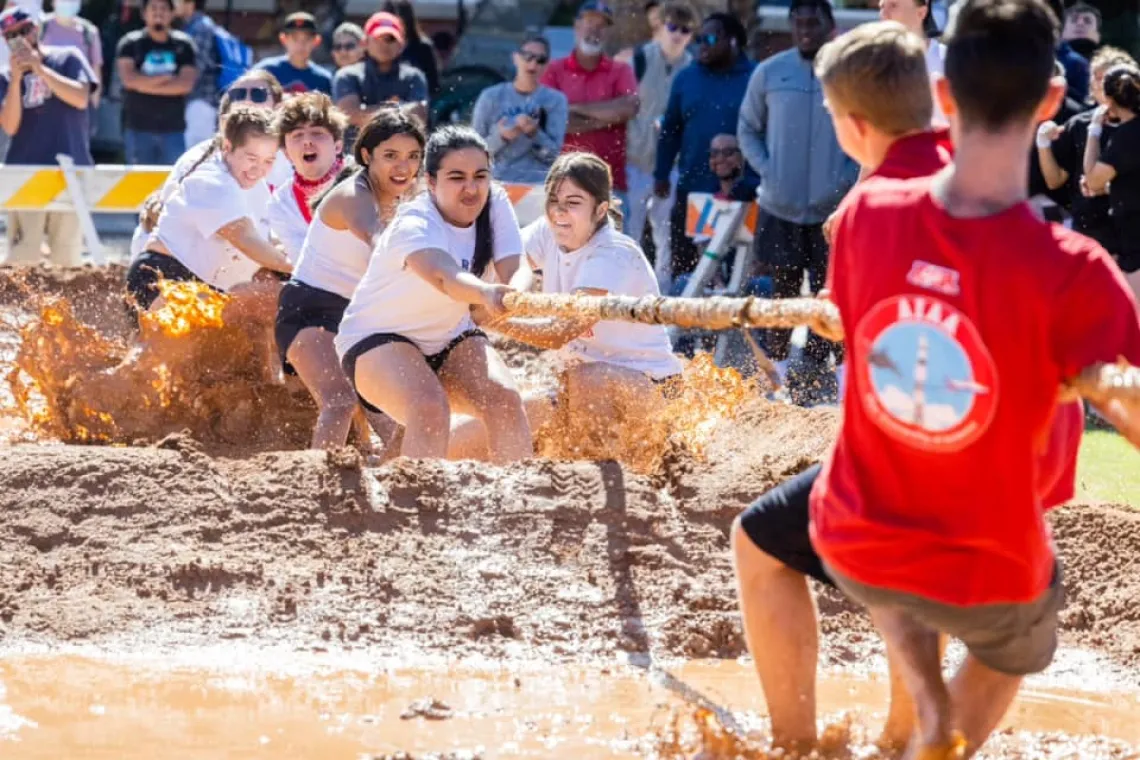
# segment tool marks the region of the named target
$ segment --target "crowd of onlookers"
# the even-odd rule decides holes
[[[597,154],[610,165],[629,235],[645,241],[666,289],[695,268],[700,251],[684,230],[689,195],[696,192],[758,202],[755,255],[768,292],[778,296],[798,295],[806,278],[813,292],[823,287],[828,251],[824,223],[859,176],[859,168],[839,147],[813,67],[814,54],[837,30],[829,0],[792,0],[788,10],[792,47],[758,63],[748,58],[749,37],[738,15],[718,11],[701,18],[682,0],[648,0],[644,7],[653,37],[646,43],[607,56],[614,16],[603,0],[584,0],[574,20],[575,49],[567,57],[552,61],[550,43],[540,35],[527,36],[513,53],[514,79],[485,89],[474,104],[473,125],[492,149],[496,179],[539,184],[560,151],[581,150]],[[11,51],[9,70],[0,77],[0,98],[20,74],[22,98],[3,97],[0,124],[11,137],[8,163],[51,164],[56,153],[67,152],[80,164],[91,164],[89,118],[109,75],[122,87],[125,154],[127,163],[172,165],[186,148],[214,134],[225,71],[216,45],[217,26],[195,0],[142,0],[141,27],[120,37],[108,67],[96,28],[79,16],[78,0],[56,0],[53,12],[42,19],[19,5],[0,16],[0,28]],[[1066,9],[1056,0],[1064,40],[1056,50],[1058,73],[1066,77],[1069,96],[1060,116],[1039,134],[1033,186],[1119,256],[1131,256],[1138,243],[1122,231],[1121,212],[1140,220],[1140,187],[1135,200],[1119,197],[1134,188],[1140,147],[1127,124],[1140,108],[1128,92],[1107,93],[1101,81],[1110,67],[1135,64],[1127,51],[1102,45],[1108,28],[1099,9],[1080,1]],[[348,22],[335,29],[330,46],[335,72],[312,60],[323,42],[315,17],[299,11],[284,18],[278,39],[285,52],[254,64],[274,75],[287,94],[315,90],[328,93],[358,129],[389,101],[405,103],[424,120],[440,82],[438,55],[417,22],[410,0],[387,0],[363,27]],[[79,231],[73,216],[18,213],[9,225],[10,258],[33,255],[21,241],[38,247],[44,236],[69,250],[59,261],[78,261]],[[942,73],[942,49],[928,0],[879,0],[880,15],[903,24],[927,41],[927,67],[932,77]],[[1086,146],[1088,135],[1097,134],[1102,155],[1122,156],[1114,178],[1085,178]],[[813,362],[825,362],[833,347],[813,336],[804,352]],[[787,336],[778,336],[766,346],[779,361],[787,357]],[[232,99],[257,98],[260,90],[229,93]]]

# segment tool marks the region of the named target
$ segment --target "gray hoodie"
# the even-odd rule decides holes
[[[806,60],[793,48],[766,59],[753,72],[739,115],[738,138],[745,159],[762,178],[756,199],[761,209],[787,221],[803,225],[821,223],[831,214],[858,177],[859,166],[839,148],[831,119],[825,108],[821,84],[814,74],[812,62]]]
[[[511,81],[485,88],[476,101],[471,125],[486,141],[493,157],[493,174],[496,179],[506,182],[541,184],[553,162],[561,152],[568,118],[568,103],[565,95],[558,91],[542,85],[533,93],[523,94],[517,91]],[[533,137],[521,134],[509,142],[503,140],[498,128],[499,121],[504,118],[513,119],[524,112],[539,123],[539,128]]]

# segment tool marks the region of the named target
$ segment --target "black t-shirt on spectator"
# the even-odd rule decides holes
[[[1073,229],[1089,236],[1104,244],[1109,240],[1104,234],[1112,225],[1109,213],[1109,199],[1105,196],[1087,198],[1081,193],[1079,181],[1084,172],[1083,165],[1089,127],[1093,111],[1087,111],[1071,118],[1065,125],[1064,132],[1053,142],[1052,149],[1055,160],[1068,174],[1068,179],[1063,188],[1069,200],[1069,207],[1073,220]],[[1105,149],[1109,139],[1115,132],[1117,126],[1105,123],[1100,141],[1101,151]]]
[[[1053,191],[1048,188],[1041,171],[1036,146],[1030,148],[1031,157],[1030,162],[1029,195],[1034,196],[1043,194],[1059,206],[1066,209],[1070,207],[1070,198],[1066,185]],[[1053,119],[1057,124],[1066,124],[1071,118],[1089,109],[1067,96]]]
[[[336,73],[333,84],[333,100],[338,101],[349,95],[356,95],[366,109],[394,99],[402,103],[428,101],[428,90],[425,75],[418,69],[402,61],[397,62],[385,73],[370,56],[366,56],[364,60],[341,69]]]
[[[1113,167],[1117,172],[1110,185],[1109,199],[1112,219],[1117,232],[1122,253],[1132,253],[1140,250],[1140,118],[1134,118],[1117,128],[1100,157],[1100,161]]]
[[[120,40],[116,53],[116,59],[127,58],[133,60],[139,73],[147,76],[164,75],[176,75],[184,66],[195,66],[196,51],[190,38],[182,32],[171,31],[167,40],[159,42],[150,37],[146,30],[142,29],[128,34]],[[125,89],[123,111],[125,128],[143,132],[162,133],[177,133],[185,130],[185,96],[169,95],[156,95]]]

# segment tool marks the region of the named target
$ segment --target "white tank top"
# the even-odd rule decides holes
[[[347,299],[351,297],[355,289],[367,270],[372,248],[348,229],[338,230],[325,224],[318,213],[310,225],[292,276],[296,280],[310,286],[335,293]]]

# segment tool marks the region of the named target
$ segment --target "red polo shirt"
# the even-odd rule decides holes
[[[583,68],[577,58],[575,51],[568,56],[551,62],[541,80],[541,84],[560,91],[566,96],[569,104],[602,102],[637,94],[638,88],[635,74],[631,66],[603,56],[596,67],[591,70]],[[625,172],[627,124],[623,123],[592,131],[566,135],[562,152],[583,151],[595,153],[610,165],[615,189],[625,191],[627,187]]]

